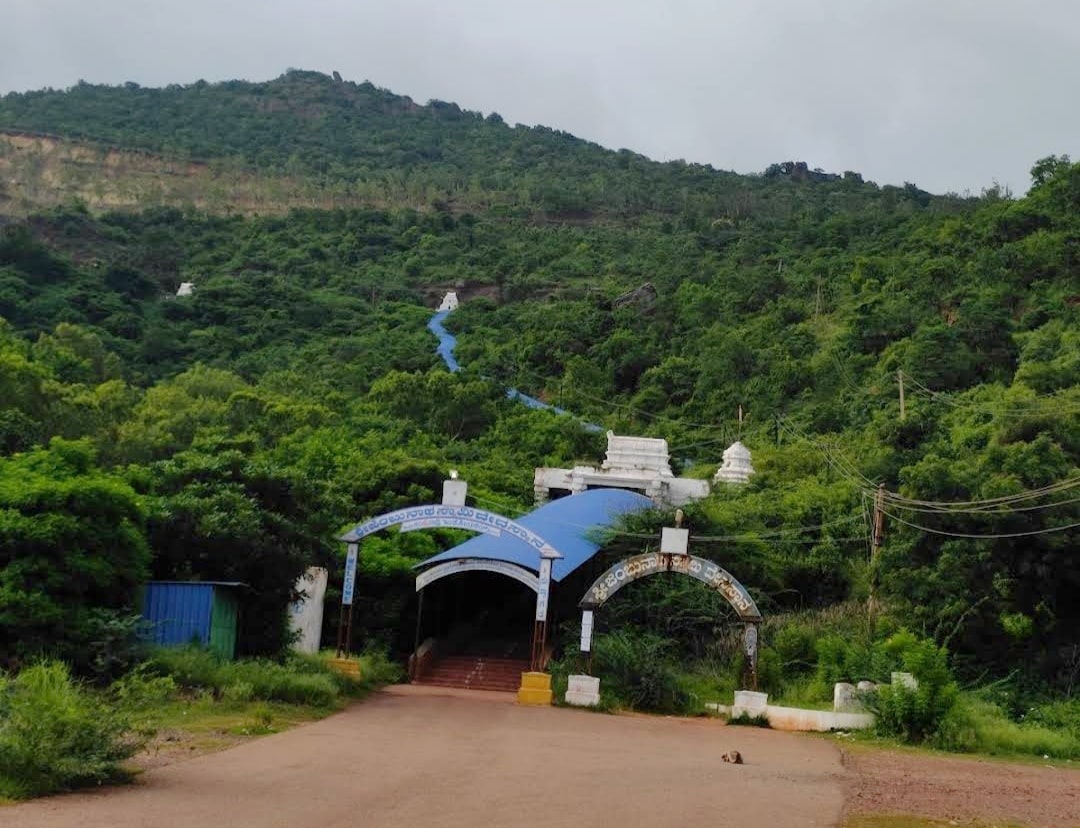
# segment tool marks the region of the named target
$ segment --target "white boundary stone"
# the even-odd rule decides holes
[[[600,698],[600,678],[591,676],[577,674],[568,676],[568,687],[565,697],[566,703],[577,706],[595,706],[599,704]]]

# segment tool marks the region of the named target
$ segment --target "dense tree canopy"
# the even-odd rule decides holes
[[[46,641],[81,607],[123,608],[142,576],[243,579],[253,590],[243,647],[266,652],[282,645],[281,615],[293,577],[312,562],[339,567],[338,530],[365,515],[431,499],[449,467],[460,469],[476,495],[510,512],[530,504],[533,465],[598,461],[604,439],[572,418],[526,409],[505,398],[513,386],[615,431],[666,437],[678,471],[707,477],[737,435],[752,448],[759,473],[748,487],[722,491],[687,510],[695,534],[711,538],[695,550],[738,570],[769,611],[829,606],[876,591],[897,619],[951,647],[969,674],[1026,669],[1040,681],[1063,681],[1080,628],[1076,542],[1080,511],[1064,485],[1080,476],[1080,209],[1080,166],[1055,156],[1035,163],[1031,193],[1017,200],[992,188],[978,197],[932,196],[913,186],[879,187],[856,176],[802,175],[790,164],[750,177],[612,152],[550,130],[515,127],[436,101],[423,107],[367,84],[340,84],[314,73],[291,72],[275,81],[145,89],[88,86],[0,98],[0,126],[52,132],[272,172],[283,170],[367,194],[371,209],[303,210],[272,217],[209,214],[183,207],[94,214],[78,206],[0,225],[0,468],[4,656]],[[398,624],[413,563],[459,536],[436,533],[422,538],[392,535],[366,541],[360,625],[370,635],[389,636]],[[426,324],[437,296],[456,288],[464,302],[450,318],[464,372],[451,375],[438,363]],[[701,642],[694,600],[665,594],[628,603],[626,622],[656,626],[655,607],[670,607],[680,633]],[[74,554],[87,564],[101,549],[100,591],[46,582],[41,567]],[[887,485],[888,535],[880,554],[869,555],[865,517],[877,483]],[[30,529],[27,515],[75,504],[56,532]],[[612,555],[640,543],[631,533],[612,540]],[[97,498],[108,505],[97,518],[82,508]],[[72,546],[87,529],[94,546]],[[189,280],[195,295],[174,295]]]

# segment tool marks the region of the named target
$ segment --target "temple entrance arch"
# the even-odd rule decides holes
[[[443,578],[469,571],[491,572],[509,577],[523,584],[535,593],[535,622],[533,627],[530,668],[537,671],[541,663],[546,642],[548,606],[553,561],[563,557],[553,545],[527,527],[503,515],[487,510],[445,502],[441,504],[408,507],[377,516],[357,525],[339,538],[348,545],[342,596],[342,622],[339,626],[338,653],[351,651],[353,589],[358,559],[358,544],[363,538],[394,526],[405,532],[434,528],[464,529],[496,537],[507,535],[525,544],[536,553],[538,561],[537,573],[508,562],[466,559],[446,562],[421,572],[416,578],[416,590],[420,596],[417,624],[418,629],[423,610],[423,591],[425,587]],[[464,482],[453,479],[445,482],[444,499],[464,500]],[[453,495],[446,494],[460,484],[461,488]]]
[[[594,612],[602,606],[617,592],[628,584],[648,576],[669,572],[687,575],[700,581],[721,595],[731,606],[744,624],[743,642],[747,659],[750,685],[756,690],[758,626],[762,618],[756,603],[742,584],[718,564],[712,561],[687,554],[675,554],[660,552],[648,552],[624,559],[616,563],[598,577],[588,589],[579,603],[582,613],[581,652],[590,654]]]
[[[356,526],[339,539],[353,545],[366,536],[396,525],[404,532],[433,528],[450,528],[465,529],[500,537],[504,532],[525,542],[534,548],[541,558],[555,559],[562,557],[553,546],[526,527],[505,516],[486,510],[466,506],[440,505],[408,507],[374,517]]]

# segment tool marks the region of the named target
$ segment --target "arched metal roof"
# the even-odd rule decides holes
[[[552,579],[559,582],[597,553],[599,546],[592,538],[594,530],[613,526],[622,515],[654,507],[654,502],[642,495],[628,490],[600,488],[556,499],[515,520],[551,544],[563,557],[553,562]],[[472,559],[505,561],[535,572],[539,570],[540,558],[536,550],[523,541],[505,534],[499,537],[480,535],[418,564],[420,568],[451,560]]]

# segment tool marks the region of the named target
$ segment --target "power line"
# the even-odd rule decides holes
[[[981,403],[975,400],[963,402],[952,399],[950,394],[931,389],[906,373],[901,371],[901,376],[914,385],[917,392],[936,402],[940,402],[958,409],[980,410],[1006,417],[1027,417],[1059,413],[1071,413],[1080,411],[1080,403],[1072,403],[1049,397],[1036,398],[1036,404],[1024,406],[1003,399],[998,403]]]
[[[935,534],[966,539],[1002,539],[1024,537],[1065,531],[1080,527],[1080,522],[1058,527],[1050,527],[1025,532],[980,534],[952,532],[933,528],[907,521],[885,510],[886,515],[900,523],[919,530]]]
[[[1080,477],[1074,477],[1039,488],[1020,492],[995,498],[967,501],[932,501],[909,498],[894,492],[885,492],[886,499],[891,503],[898,506],[920,506],[936,511],[965,511],[964,507],[986,507],[973,509],[977,511],[984,511],[1067,491],[1080,485]]]
[[[958,514],[981,515],[1006,515],[1020,512],[1035,511],[1067,505],[1080,502],[1080,498],[1071,498],[1066,500],[1062,500],[1033,506],[1021,506],[1010,508],[1001,508],[989,507],[965,509],[961,508],[956,509],[923,507],[907,505],[900,502],[890,502],[890,506],[899,510],[935,514]]]

